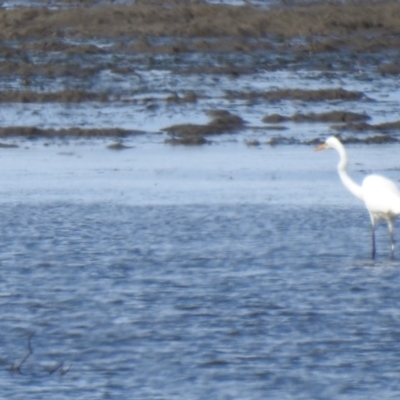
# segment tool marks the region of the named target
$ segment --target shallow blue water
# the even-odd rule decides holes
[[[58,204],[2,205],[0,227],[2,236],[0,262],[0,397],[18,399],[56,398],[95,399],[245,399],[356,399],[397,398],[400,394],[400,349],[400,262],[390,261],[386,227],[378,230],[378,260],[369,260],[369,234],[368,217],[362,208],[343,210],[330,207],[310,208],[256,205],[117,206],[110,204]],[[30,334],[32,354],[27,351]]]

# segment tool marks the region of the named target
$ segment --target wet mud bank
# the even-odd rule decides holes
[[[327,39],[331,39],[329,50],[334,50],[334,38],[342,49],[345,43],[363,48],[363,42],[373,49],[374,40],[387,35],[393,39],[379,45],[379,49],[392,47],[400,31],[399,15],[400,5],[396,2],[371,2],[367,1],[340,3],[315,2],[311,4],[275,9],[262,9],[248,5],[242,7],[187,0],[183,1],[137,1],[131,6],[106,5],[102,2],[92,2],[92,8],[87,1],[84,6],[76,6],[68,9],[24,8],[9,10],[1,10],[0,15],[0,36],[2,40],[19,39],[70,38],[110,38],[114,39],[156,37],[165,37],[187,39],[225,38],[236,39],[267,38],[286,39],[300,38],[311,41],[303,46],[307,49],[319,38],[322,43]],[[292,43],[292,47],[303,48]],[[323,49],[317,45],[314,49]],[[272,39],[270,46],[274,45]]]
[[[102,1],[90,1],[81,6],[79,2],[56,1],[51,8],[40,6],[0,10],[0,104],[16,115],[0,122],[0,136],[46,137],[50,136],[125,137],[145,131],[165,134],[165,143],[197,145],[211,143],[219,136],[238,136],[248,145],[288,143],[312,143],[329,133],[340,133],[344,140],[369,143],[397,141],[398,123],[394,117],[395,99],[388,98],[389,106],[379,103],[400,73],[396,50],[400,45],[400,5],[396,2],[292,3],[278,7],[263,8],[250,4],[243,6],[172,0],[168,1],[137,1],[133,4],[112,4]],[[41,117],[51,104],[61,105],[68,116],[68,123],[61,127],[56,115],[53,122],[47,110],[45,123]],[[76,118],[76,109],[69,105],[81,105],[89,110],[82,119]],[[306,133],[300,126],[308,123],[319,125]],[[158,121],[150,126],[136,121],[144,114],[143,120]],[[273,130],[282,130],[282,135],[274,135]],[[113,117],[125,113],[126,119]],[[25,118],[27,113],[38,118]]]

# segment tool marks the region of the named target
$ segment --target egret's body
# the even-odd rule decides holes
[[[340,159],[339,163],[337,167],[339,176],[343,184],[351,193],[364,202],[370,215],[372,227],[372,257],[375,257],[375,226],[377,221],[382,219],[387,221],[390,236],[392,256],[394,250],[393,227],[393,221],[400,213],[400,191],[394,182],[380,175],[370,175],[364,178],[362,186],[353,181],[347,173],[347,155],[344,147],[340,141],[335,137],[329,137],[325,143],[315,149],[320,150],[331,148],[334,149],[339,153]]]

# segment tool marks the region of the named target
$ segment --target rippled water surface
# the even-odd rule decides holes
[[[368,221],[362,208],[305,207],[246,204],[226,205],[190,205],[118,206],[106,203],[81,204],[60,202],[41,204],[3,204],[1,210],[0,349],[0,371],[1,393],[6,398],[36,399],[46,397],[87,399],[110,398],[130,399],[271,398],[287,399],[342,398],[396,398],[400,395],[398,341],[400,333],[400,263],[388,260],[389,248],[383,226],[378,245],[380,256],[374,263],[368,259]]]

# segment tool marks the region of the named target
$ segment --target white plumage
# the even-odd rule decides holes
[[[362,185],[358,184],[351,179],[346,170],[348,161],[346,152],[344,146],[337,138],[332,136],[327,139],[324,144],[316,148],[317,151],[331,148],[336,150],[339,154],[340,160],[337,167],[339,176],[345,187],[355,196],[364,202],[367,209],[370,215],[372,227],[372,257],[375,257],[375,225],[377,221],[382,219],[387,221],[390,236],[392,256],[394,251],[393,226],[393,221],[400,213],[400,191],[394,182],[382,176],[374,174],[364,178]]]

